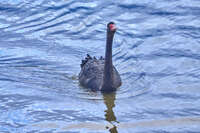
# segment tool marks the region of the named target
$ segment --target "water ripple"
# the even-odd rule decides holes
[[[199,20],[199,13],[200,9],[198,0],[159,0],[147,1],[141,0],[131,1],[127,0],[123,1],[99,1],[45,0],[26,0],[22,1],[16,0],[3,0],[0,4],[0,38],[0,95],[0,132],[63,132],[62,125],[67,125],[66,129],[70,129],[69,133],[79,131],[76,124],[82,124],[86,121],[91,123],[98,122],[104,124],[97,124],[103,131],[118,132],[140,132],[176,132],[199,131],[199,127],[194,128],[195,119],[189,119],[200,115],[199,105],[200,55],[199,39],[200,35]],[[78,82],[78,74],[80,70],[80,63],[87,53],[97,57],[105,54],[106,30],[106,24],[110,21],[114,21],[118,29],[114,38],[113,51],[113,62],[120,74],[123,82],[122,86],[114,93],[107,95],[97,92],[93,92],[80,86]],[[49,123],[56,122],[49,126],[41,125],[46,122]],[[158,124],[160,119],[169,119],[162,123]],[[94,124],[86,124],[90,129]],[[199,124],[199,119],[196,119],[196,124]],[[148,127],[153,125],[154,130]],[[84,129],[83,132],[91,132]],[[150,122],[153,118],[156,121]],[[175,117],[174,121],[170,119]],[[184,128],[186,124],[188,128]],[[138,128],[134,130],[134,126]],[[96,131],[96,127],[92,128]],[[172,121],[173,124],[168,124]]]

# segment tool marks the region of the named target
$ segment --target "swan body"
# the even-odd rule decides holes
[[[120,76],[116,68],[113,66],[112,61],[112,45],[114,34],[116,30],[115,26],[113,22],[110,22],[107,26],[107,36],[106,49],[105,58],[101,57],[98,59],[95,57],[92,58],[88,53],[87,56],[84,61],[83,59],[81,65],[81,70],[79,74],[79,81],[81,85],[87,88],[89,88],[93,90],[108,91],[113,91],[115,90],[122,84]]]

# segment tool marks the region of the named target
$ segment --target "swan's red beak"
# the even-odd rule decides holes
[[[117,28],[116,28],[115,24],[111,24],[109,25],[110,31],[116,31]]]

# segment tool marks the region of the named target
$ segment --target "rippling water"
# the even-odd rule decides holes
[[[200,0],[154,0],[150,1],[142,0],[128,1],[130,0],[118,1],[104,1],[40,0],[1,0],[0,5],[0,133],[85,133],[103,132],[118,133],[130,133],[134,132],[141,133],[145,132],[160,133],[174,133],[191,132],[196,133],[200,131],[200,33]],[[80,70],[80,62],[87,53],[94,56],[99,56],[104,55],[105,45],[106,25],[109,21],[113,21],[117,24],[118,30],[114,39],[113,53],[114,63],[122,77],[123,84],[114,94],[102,94],[99,92],[92,92],[80,86],[77,79],[78,74]]]

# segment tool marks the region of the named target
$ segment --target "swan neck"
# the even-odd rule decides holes
[[[104,72],[103,81],[102,90],[110,91],[108,90],[112,89],[113,83],[113,71],[112,56],[112,46],[114,34],[114,32],[111,32],[107,31],[106,49],[105,54],[105,61]]]
[[[105,70],[109,69],[108,70],[112,68],[112,46],[114,34],[112,33],[107,33],[106,49],[105,54],[105,66],[109,66],[105,68],[107,69]]]

